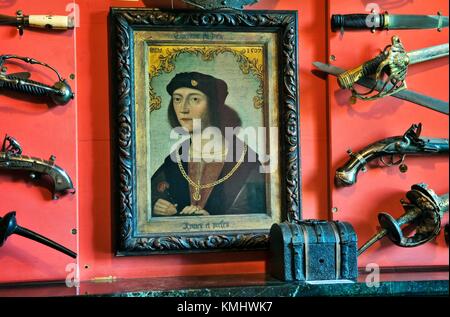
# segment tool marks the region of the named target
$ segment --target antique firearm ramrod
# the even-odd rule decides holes
[[[62,30],[70,29],[74,28],[74,16],[68,16],[46,15],[24,15],[21,10],[18,10],[16,16],[0,15],[0,26],[5,25],[17,27],[20,35],[23,35],[24,29],[27,28],[40,28]]]
[[[449,140],[444,138],[436,138],[420,137],[422,126],[419,122],[419,124],[414,124],[405,132],[403,136],[395,136],[380,140],[369,145],[357,153],[353,153],[350,149],[347,152],[350,158],[344,165],[336,170],[335,181],[335,186],[350,186],[356,184],[358,172],[362,170],[365,171],[367,163],[376,159],[380,159],[381,163],[386,166],[390,166],[399,165],[401,172],[407,172],[407,167],[404,162],[407,155],[424,155],[449,154]],[[391,161],[387,162],[382,158],[385,156],[391,156]],[[394,162],[394,156],[398,155],[401,157],[398,161]]]
[[[68,174],[60,167],[55,164],[55,157],[52,155],[49,160],[45,160],[33,157],[22,155],[22,149],[17,141],[13,137],[6,135],[0,153],[0,169],[13,170],[20,170],[30,172],[30,176],[33,180],[43,175],[48,175],[52,181],[53,189],[53,199],[57,199],[59,193],[62,194],[66,192],[74,193],[75,192],[72,181]]]
[[[37,233],[26,228],[22,227],[17,224],[16,216],[16,212],[13,211],[6,214],[3,218],[0,216],[0,248],[5,243],[9,236],[15,234],[32,240],[47,246],[65,254],[73,258],[77,257],[76,253],[57,243]]]
[[[423,244],[435,238],[439,233],[441,229],[441,220],[443,216],[449,209],[449,193],[438,197],[434,191],[428,188],[428,184],[414,184],[406,195],[409,201],[400,200],[405,212],[399,219],[394,219],[390,214],[382,212],[377,216],[382,230],[375,235],[358,250],[358,256],[366,250],[375,243],[387,235],[392,242],[397,245],[403,247],[415,247]],[[405,236],[401,227],[409,225],[414,227],[410,229],[415,229],[415,234],[410,237]]]
[[[36,97],[46,97],[51,99],[56,105],[64,105],[74,98],[74,94],[71,88],[65,79],[62,78],[56,69],[47,64],[32,58],[13,55],[0,55],[0,90],[7,90],[17,92]],[[51,86],[28,79],[30,77],[30,73],[25,72],[12,74],[6,74],[7,69],[4,65],[6,60],[11,60],[13,59],[22,61],[31,64],[36,64],[50,69],[55,72],[59,80]]]
[[[348,29],[359,30],[368,29],[373,32],[377,29],[429,29],[436,28],[439,32],[443,28],[448,27],[449,23],[448,16],[443,16],[439,11],[437,15],[398,15],[390,14],[387,12],[379,14],[373,12],[369,14],[350,14],[342,15],[338,14],[332,15],[331,22],[332,31],[339,31],[343,32],[344,29]]]

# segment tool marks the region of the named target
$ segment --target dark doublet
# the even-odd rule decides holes
[[[232,176],[222,183],[214,187],[207,201],[204,209],[211,215],[245,214],[254,213],[266,213],[265,178],[265,174],[260,173],[260,164],[255,153],[249,148],[243,162]],[[152,208],[158,199],[163,199],[177,205],[178,214],[185,207],[191,205],[191,201],[189,184],[182,174],[177,163],[172,160],[171,155],[169,155],[164,162],[154,174],[151,179],[152,191]],[[237,163],[235,162],[225,162],[224,166],[219,176],[219,180],[229,173]],[[182,162],[184,169],[188,174],[188,162]],[[256,162],[249,162],[249,158],[256,158]]]

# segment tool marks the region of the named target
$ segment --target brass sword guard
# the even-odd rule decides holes
[[[339,86],[343,89],[348,89],[352,91],[353,97],[363,100],[373,100],[389,96],[407,88],[406,81],[405,81],[410,61],[409,57],[399,37],[394,35],[391,39],[391,44],[385,47],[381,53],[373,59],[353,69],[351,69],[337,76]],[[369,76],[374,76],[376,81],[382,81],[381,89],[376,89],[378,88],[376,83],[365,92],[359,91],[354,87],[360,79]]]
[[[397,219],[393,218],[390,214],[383,212],[378,215],[378,219],[382,230],[375,235],[358,250],[358,256],[375,243],[387,235],[390,240],[395,244],[401,247],[415,247],[423,244],[433,239],[440,233],[441,227],[441,218],[449,209],[449,197],[448,193],[441,196],[436,195],[434,191],[428,188],[428,185],[421,183],[412,186],[410,191],[406,195],[408,201],[400,200],[405,212],[403,215]],[[415,229],[415,234],[411,236],[405,236],[402,226],[412,225]]]

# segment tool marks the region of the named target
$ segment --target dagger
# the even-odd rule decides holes
[[[431,97],[408,89],[405,89],[394,93],[389,96],[410,102],[444,114],[449,114],[449,103],[436,98]],[[323,72],[336,76],[345,72],[345,70],[341,68],[332,65],[326,64],[319,62],[314,62],[313,65],[318,69]],[[375,87],[375,91],[380,91],[385,86],[384,82],[375,80],[371,78],[364,77],[358,80],[357,84],[367,88]],[[389,89],[392,87],[392,84],[389,84],[384,88]]]
[[[74,16],[68,16],[46,15],[24,15],[20,9],[16,16],[0,15],[0,26],[4,25],[13,26],[17,27],[20,35],[23,35],[24,28],[36,28],[55,29],[59,30],[74,29]]]
[[[449,23],[449,18],[440,14],[440,12],[436,15],[395,15],[386,13],[380,14],[355,14],[339,15],[341,14],[332,15],[331,20],[331,25],[333,32],[342,31],[345,29],[351,29],[356,30],[369,29],[373,32],[377,29],[383,30],[384,29],[436,29],[440,31],[444,28],[448,27]]]
[[[15,234],[32,240],[47,246],[67,255],[73,258],[77,257],[76,253],[57,243],[37,233],[26,228],[22,227],[17,224],[16,216],[16,212],[13,211],[6,214],[3,218],[0,216],[0,248],[5,242],[9,236]]]

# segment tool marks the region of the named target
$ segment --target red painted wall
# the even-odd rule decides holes
[[[111,248],[112,241],[111,224],[110,185],[111,169],[107,159],[110,155],[110,132],[108,119],[110,103],[108,96],[108,71],[110,63],[108,59],[107,20],[109,6],[142,6],[145,2],[150,7],[171,8],[171,1],[76,1],[80,4],[81,26],[77,31],[77,52],[79,79],[79,126],[80,210],[80,272],[83,279],[108,276],[129,277],[227,274],[265,272],[266,252],[257,252],[158,256],[123,258],[114,257]],[[299,10],[299,36],[301,124],[303,158],[303,203],[306,217],[327,218],[327,179],[322,176],[327,167],[325,88],[327,83],[311,74],[311,63],[315,60],[323,60],[326,52],[325,11],[325,1],[283,1],[263,0],[251,8],[274,10]],[[181,1],[173,1],[176,8],[184,7]]]
[[[16,138],[23,148],[23,154],[45,159],[49,158],[52,154],[56,156],[56,163],[67,171],[77,188],[77,98],[66,105],[50,108],[46,103],[15,99],[0,93],[0,136],[8,134]],[[63,197],[56,201],[52,200],[51,191],[30,181],[27,176],[20,173],[7,173],[1,169],[0,174],[0,217],[11,211],[17,211],[17,219],[19,224],[46,236],[73,250],[77,250],[77,237],[70,232],[77,226],[78,195]],[[0,250],[0,282],[16,282],[20,281],[65,279],[67,264],[76,263],[73,259],[27,239],[15,235],[10,237]],[[76,74],[75,45],[75,31],[51,34],[40,31],[26,31],[21,39],[17,30],[11,27],[0,27],[0,54],[13,54],[31,57],[49,64],[57,69],[63,77],[68,79],[70,85],[76,90],[76,81],[68,78],[70,74]],[[15,10],[22,9],[27,14],[43,14],[48,13],[66,15],[72,1],[51,1],[41,2],[21,0],[13,1],[1,0],[0,5],[1,14],[15,15]],[[56,75],[43,67],[18,63],[8,63],[8,72],[31,71],[32,79],[51,85],[57,81]]]
[[[328,90],[330,126],[330,147],[332,171],[330,175],[331,203],[338,211],[332,215],[336,219],[352,222],[357,232],[360,246],[378,231],[377,213],[388,212],[398,218],[404,211],[399,201],[413,185],[424,181],[439,195],[448,193],[449,169],[448,156],[432,157],[407,157],[408,172],[403,175],[397,167],[385,168],[369,168],[367,173],[360,173],[356,185],[346,188],[335,188],[333,183],[334,171],[348,160],[346,151],[349,147],[355,152],[374,141],[388,137],[402,134],[414,123],[423,123],[422,136],[448,138],[449,117],[408,102],[390,97],[371,102],[358,101],[354,106],[349,103],[350,92],[341,90],[338,86],[335,78],[330,78]],[[365,32],[346,32],[342,35],[329,31],[329,56],[334,55],[336,60],[332,64],[347,69],[352,68],[374,57],[390,42],[393,35],[398,35],[407,51],[448,43],[449,32],[447,27],[440,32],[436,30],[400,30],[380,31],[375,33]],[[435,241],[415,248],[399,248],[386,239],[376,244],[359,257],[359,267],[372,262],[384,266],[448,265],[449,258],[448,249],[442,232]],[[448,57],[410,66],[406,82],[409,89],[443,100],[449,101],[449,78]],[[448,15],[448,2],[441,0],[431,1],[376,1],[381,11],[387,11],[392,14],[436,14],[439,10],[444,15]],[[373,1],[330,0],[329,16],[334,13],[364,13],[367,5]],[[443,219],[442,224],[448,223],[448,215]]]
[[[265,272],[267,252],[251,252],[135,257],[115,257],[113,253],[113,231],[111,201],[110,129],[109,125],[110,107],[109,91],[110,61],[108,54],[108,15],[110,6],[154,7],[171,8],[171,1],[131,0],[76,0],[80,15],[80,25],[75,31],[53,34],[38,32],[27,32],[21,40],[11,28],[0,28],[0,54],[8,51],[28,55],[49,61],[66,76],[70,73],[76,74],[76,99],[68,106],[50,109],[42,105],[19,101],[0,95],[0,125],[3,133],[8,132],[20,140],[27,153],[45,157],[52,153],[57,156],[57,162],[71,173],[77,188],[77,194],[54,202],[46,190],[15,179],[11,174],[0,174],[1,215],[13,209],[21,212],[19,220],[23,225],[33,228],[78,251],[81,280],[86,280],[98,277],[114,276],[119,278],[252,273]],[[328,18],[327,1],[307,0],[262,0],[251,9],[284,10],[299,10],[299,61],[303,214],[305,218],[327,219],[330,215],[330,195],[334,206],[339,196],[328,180],[334,168],[344,160],[342,147],[350,143],[355,149],[368,141],[395,131],[387,129],[389,122],[398,120],[399,115],[388,118],[389,110],[383,116],[382,129],[372,132],[358,133],[364,124],[358,122],[362,117],[348,112],[348,106],[335,105],[336,88],[331,79],[328,88],[325,80],[312,74],[312,61],[326,61],[331,50],[338,56],[339,66],[349,66],[370,56],[369,49],[365,50],[366,56],[352,56],[357,53],[349,32],[341,44],[330,34],[330,47],[328,52],[327,35]],[[0,282],[55,280],[65,279],[65,266],[72,261],[67,257],[17,237],[0,250]],[[361,205],[363,195],[359,193],[347,193],[345,204],[339,203],[350,221],[357,220],[354,226],[363,239],[375,229],[375,215],[388,195],[390,203],[385,208],[401,212],[398,200],[414,181],[407,179],[377,196],[370,193],[374,206]],[[22,8],[28,12],[65,14],[66,1],[52,0],[37,4],[24,0],[0,0],[0,13],[13,14],[16,9]],[[402,116],[425,117],[440,123],[435,125],[425,123],[425,133],[441,135],[448,119],[418,110],[416,106],[408,105],[409,113]],[[365,1],[347,1],[347,9],[340,7],[343,12],[364,10]],[[372,53],[381,45],[369,43],[369,36],[378,37],[369,33],[364,36],[360,33],[361,47],[371,47]],[[430,94],[448,100],[448,86],[431,89]],[[431,251],[440,259],[432,264],[442,264],[447,251],[440,242],[438,251]],[[448,179],[438,180],[429,183],[438,191],[447,190]],[[433,168],[448,170],[448,159],[432,160]],[[428,250],[424,254],[415,252],[418,264],[428,264]],[[425,168],[423,161],[416,159],[410,169]],[[448,71],[448,63],[441,63],[432,70]],[[345,62],[344,54],[334,51],[339,47],[352,57]],[[373,178],[377,172],[371,171],[371,175],[364,175],[366,180],[379,183]],[[331,149],[331,168],[328,163],[329,139],[333,142]],[[175,9],[184,7],[181,1],[173,0]],[[361,209],[367,213],[363,223],[360,219]],[[400,112],[398,103],[391,101],[393,109]],[[79,230],[75,237],[69,230],[75,227]],[[328,135],[328,121],[331,121],[331,139]],[[397,265],[396,261],[385,261],[386,264]],[[414,76],[425,76],[419,70]],[[364,106],[364,111],[370,111],[370,106]],[[377,261],[384,256],[369,259]],[[360,133],[362,138],[351,137]],[[358,190],[365,186],[359,182]],[[406,127],[400,123],[400,131]],[[328,101],[327,92],[331,93]]]

